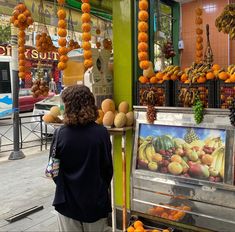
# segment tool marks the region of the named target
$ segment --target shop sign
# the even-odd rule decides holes
[[[26,50],[25,55],[26,59],[31,60],[40,60],[50,62],[58,61],[59,57],[59,54],[56,52],[39,53],[35,48],[30,47],[26,47]],[[11,56],[11,50],[12,52],[11,46],[12,45],[0,45],[0,56]]]
[[[0,45],[0,56],[11,56],[11,46],[9,45]]]
[[[53,61],[51,62],[56,61],[58,61],[59,57],[59,54],[57,52],[53,52],[41,53],[36,50],[37,49],[31,48],[27,48],[26,46],[26,51],[25,53],[26,59],[33,60],[40,60]]]

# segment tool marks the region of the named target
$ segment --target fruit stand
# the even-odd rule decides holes
[[[153,124],[149,124],[146,120],[146,107],[142,106],[134,106],[136,122],[132,164],[131,193],[131,214],[136,215],[149,223],[154,223],[167,225],[182,231],[225,231],[234,231],[235,213],[235,206],[233,202],[235,192],[234,181],[234,156],[235,152],[234,143],[234,129],[229,120],[229,111],[220,109],[205,109],[204,119],[200,126],[195,124],[193,112],[190,108],[160,107],[156,107],[157,117]]]

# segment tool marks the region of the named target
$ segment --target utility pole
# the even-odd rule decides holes
[[[14,160],[21,159],[25,157],[24,153],[20,150],[19,141],[19,87],[18,66],[18,46],[17,39],[18,41],[17,34],[17,30],[12,24],[11,26],[11,35],[12,55],[12,59],[11,63],[12,71],[12,83],[11,81],[12,86],[12,90],[13,110],[13,135],[14,149],[11,153],[8,159],[10,160]]]

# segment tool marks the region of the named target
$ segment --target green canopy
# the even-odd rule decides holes
[[[110,0],[91,0],[91,14],[101,18],[105,20],[113,21],[112,20],[112,1]],[[66,3],[71,7],[79,11],[81,11],[81,2],[76,0],[66,0]]]

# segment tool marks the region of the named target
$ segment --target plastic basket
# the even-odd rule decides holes
[[[139,81],[137,84],[137,105],[139,105],[143,106],[147,105],[146,98],[143,97],[143,92],[147,90],[148,91],[152,90],[155,92],[158,99],[157,100],[157,105],[155,106],[172,106],[173,104],[173,81],[164,81],[163,83],[159,84],[160,83],[155,84],[151,84],[149,83],[145,84],[141,84]]]
[[[216,83],[213,79],[212,81],[208,81],[204,83],[196,83],[188,84],[182,83],[179,81],[175,81],[175,85],[174,89],[175,89],[174,101],[175,101],[174,105],[178,107],[189,107],[184,105],[184,102],[180,101],[179,97],[180,91],[184,88],[193,90],[194,89],[198,91],[199,95],[200,98],[205,108],[214,108],[215,106],[215,89]]]
[[[232,103],[235,98],[235,83],[227,83],[221,80],[218,80],[216,86],[216,98],[215,107],[219,108],[223,108],[224,109],[229,108],[229,107]]]

